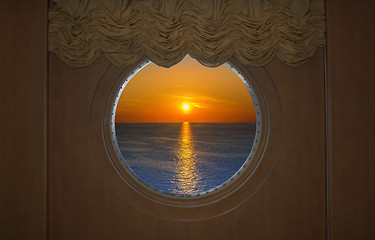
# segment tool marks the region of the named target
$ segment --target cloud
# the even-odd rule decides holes
[[[197,100],[199,102],[203,101],[204,102],[218,103],[234,105],[238,105],[238,103],[236,102],[224,99],[220,99],[207,96],[202,95],[198,95],[194,97],[194,100]]]
[[[191,97],[186,96],[174,95],[166,95],[172,98],[184,100],[190,100],[193,98]]]
[[[215,103],[224,103],[233,105],[237,105],[240,103],[237,103],[237,102],[224,99],[216,98],[203,95],[195,94],[186,94],[189,96],[173,95],[168,95],[173,98],[182,100],[189,101],[190,104],[197,104],[197,107],[202,107],[202,102]]]
[[[191,105],[197,108],[207,108],[207,106],[205,106],[195,103],[191,103]]]

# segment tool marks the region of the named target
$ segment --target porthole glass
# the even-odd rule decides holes
[[[158,193],[175,197],[192,197],[203,196],[221,189],[228,185],[239,176],[250,163],[256,150],[261,128],[261,115],[255,94],[248,82],[236,68],[229,63],[215,68],[209,68],[202,65],[187,55],[181,62],[169,68],[160,67],[147,60],[140,65],[125,79],[113,103],[111,125],[112,138],[118,157],[123,165],[133,177],[146,187]]]

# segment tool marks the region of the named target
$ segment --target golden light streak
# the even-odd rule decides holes
[[[190,194],[196,192],[203,187],[199,184],[201,177],[196,167],[196,163],[197,155],[194,148],[194,144],[189,122],[183,122],[181,129],[179,143],[179,147],[176,156],[177,156],[176,163],[176,175],[172,182],[178,186],[177,193],[182,194]]]

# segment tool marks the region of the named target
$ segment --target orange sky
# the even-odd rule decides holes
[[[250,95],[246,87],[235,73],[224,65],[216,68],[209,68],[202,65],[187,55],[181,62],[169,68],[160,67],[152,63],[149,64],[136,74],[129,82],[125,88],[120,99],[116,113],[116,122],[179,122],[183,121],[196,122],[255,122],[256,119],[254,106]],[[191,107],[187,111],[183,110],[183,104],[187,104]]]

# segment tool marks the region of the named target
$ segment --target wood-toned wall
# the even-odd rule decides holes
[[[365,0],[358,1],[344,0],[327,0],[327,10],[328,66],[330,134],[329,142],[330,146],[330,203],[331,239],[335,240],[346,239],[375,239],[375,121],[375,31],[375,1]]]
[[[47,61],[47,1],[0,1],[0,27],[1,31],[0,44],[0,117],[0,239],[46,239],[48,228],[46,190],[46,150],[46,131],[47,121],[46,117]],[[375,239],[375,152],[375,93],[375,73],[373,68],[375,51],[375,34],[373,24],[375,20],[375,2],[370,0],[352,1],[327,0],[328,85],[329,139],[330,169],[329,173],[330,225],[330,235],[332,240],[351,239]]]
[[[0,1],[0,126],[0,239],[8,240],[15,239],[36,239],[41,240],[46,239],[47,224],[46,219],[46,139],[46,95],[47,73],[47,1]]]

